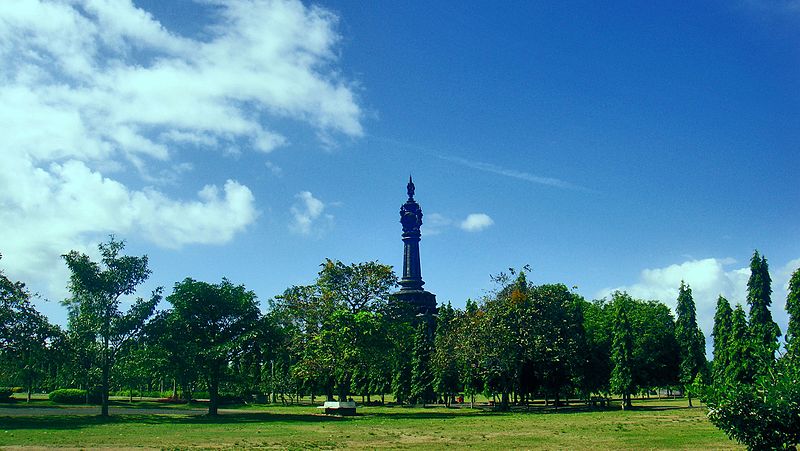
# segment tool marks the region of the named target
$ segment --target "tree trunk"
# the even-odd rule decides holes
[[[509,409],[509,394],[506,390],[502,392],[500,410],[503,411],[508,411]]]
[[[692,401],[692,397],[690,392],[687,389],[688,406],[689,407],[693,407]]]
[[[208,415],[211,416],[216,416],[218,413],[218,379],[216,375],[212,375],[209,381],[209,393],[210,399]]]
[[[108,353],[108,341],[107,337],[104,341],[103,360],[101,395],[101,416],[105,417],[109,417],[109,401],[108,397],[109,391],[109,377],[110,373]]]

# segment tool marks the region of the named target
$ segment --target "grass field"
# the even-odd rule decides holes
[[[103,419],[95,415],[25,415],[26,409],[59,409],[47,401],[35,402],[29,407],[16,403],[13,414],[0,414],[0,447],[21,448],[87,448],[128,449],[141,448],[164,449],[191,448],[235,449],[431,448],[528,449],[704,449],[742,449],[707,421],[705,408],[686,409],[684,400],[654,400],[636,402],[634,410],[589,410],[573,408],[503,413],[472,409],[380,407],[362,407],[356,417],[342,418],[320,415],[317,408],[309,406],[252,406],[225,410],[217,419],[202,415],[172,414],[126,414]],[[155,403],[133,403],[140,408],[153,408]]]

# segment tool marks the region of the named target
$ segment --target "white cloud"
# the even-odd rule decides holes
[[[466,231],[471,232],[476,232],[484,230],[494,224],[494,222],[491,217],[484,213],[472,213],[467,216],[467,218],[460,223],[460,228]]]
[[[290,230],[301,235],[321,234],[324,230],[332,225],[333,220],[333,216],[329,214],[323,214],[326,206],[322,201],[314,197],[312,193],[308,191],[302,191],[294,197],[298,200],[290,209],[292,220],[289,226]]]
[[[282,168],[276,164],[266,160],[265,165],[268,170],[269,170],[272,175],[278,177],[282,176],[283,172]]]
[[[615,290],[625,291],[635,298],[660,300],[674,310],[676,306],[678,291],[681,280],[685,281],[691,288],[696,307],[698,322],[706,337],[707,349],[710,355],[712,344],[711,334],[717,298],[721,295],[728,299],[733,306],[739,302],[747,312],[747,282],[750,276],[749,265],[738,268],[734,266],[736,261],[730,258],[707,258],[700,260],[691,260],[661,268],[645,269],[641,272],[639,281],[633,284],[604,289],[597,293],[598,298],[607,297]],[[788,319],[784,308],[788,283],[791,272],[800,265],[800,258],[788,263],[779,269],[772,265],[770,272],[773,279],[772,312],[773,317],[784,333]]]
[[[424,234],[428,236],[438,235],[445,229],[451,226],[453,222],[450,218],[438,213],[431,213],[425,215],[423,219],[423,225],[422,229]]]
[[[361,137],[361,112],[351,84],[337,71],[337,17],[320,7],[306,7],[297,0],[251,1],[201,1],[191,7],[206,8],[212,21],[195,37],[182,36],[180,30],[166,29],[157,19],[128,0],[80,0],[66,1],[21,0],[0,2],[0,123],[2,127],[0,178],[0,252],[9,275],[28,281],[56,273],[64,266],[57,256],[71,249],[86,250],[110,233],[140,235],[161,246],[176,247],[192,243],[215,244],[227,242],[255,220],[257,213],[251,189],[230,179],[222,187],[196,181],[197,197],[181,198],[163,190],[192,168],[193,153],[269,152],[289,142],[277,125],[293,121],[314,129],[323,144],[338,135]]]

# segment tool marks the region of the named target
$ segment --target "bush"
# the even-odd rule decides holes
[[[136,389],[132,389],[132,397],[143,397],[158,398],[165,397],[163,393],[159,391],[143,391]],[[120,390],[110,393],[110,396],[125,397],[131,396],[131,390],[125,389],[124,390]],[[167,395],[171,395],[170,391]]]
[[[770,375],[761,376],[754,384],[733,383],[728,385],[718,384],[707,390],[706,401],[709,407],[709,419],[729,436],[752,450],[771,449],[794,449],[800,441],[800,367],[780,364]]]
[[[220,392],[218,395],[218,404],[223,405],[238,404],[242,404],[250,397],[245,397],[244,395],[231,392]],[[198,391],[193,393],[193,399],[195,400],[202,399],[206,400],[210,399],[210,394],[206,391]]]
[[[0,387],[0,402],[8,402],[12,400],[13,389],[10,387]]]
[[[57,389],[49,394],[49,399],[54,402],[64,404],[84,404],[86,401],[86,397],[87,391],[80,389]],[[94,390],[90,393],[89,402],[93,404],[99,404],[101,400],[100,394]]]

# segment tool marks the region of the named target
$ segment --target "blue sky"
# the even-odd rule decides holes
[[[488,275],[530,263],[536,283],[563,282],[591,300],[618,288],[674,305],[681,278],[693,286],[701,324],[708,334],[717,294],[743,303],[749,258],[756,247],[768,258],[774,281],[774,315],[785,331],[785,283],[800,263],[800,184],[800,4],[795,1],[683,2],[474,2],[112,1],[28,2],[0,3],[0,118],[4,164],[0,169],[0,248],[3,270],[44,296],[39,305],[53,320],[63,323],[66,313],[60,305],[68,275],[59,255],[73,249],[90,252],[111,232],[127,241],[129,253],[149,255],[154,273],[146,288],[171,285],[187,276],[214,282],[225,276],[254,290],[264,302],[290,285],[310,283],[325,257],[350,262],[378,260],[401,269],[402,248],[398,210],[405,199],[405,182],[412,173],[425,215],[421,251],[426,288],[458,307],[492,288]]]

